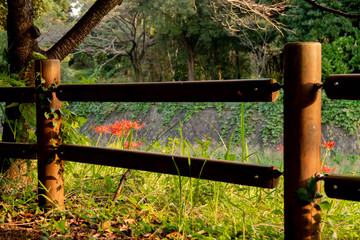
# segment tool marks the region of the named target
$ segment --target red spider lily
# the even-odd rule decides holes
[[[280,144],[278,145],[277,145],[276,149],[282,151],[284,151],[284,146]]]
[[[140,125],[139,124],[137,120],[134,124],[133,128],[134,126],[134,130],[135,128],[137,130],[145,126],[145,123],[144,123]]]
[[[324,139],[323,141],[323,145],[327,151],[334,147],[335,143],[336,142],[332,141],[326,142]]]
[[[142,146],[143,143],[142,142],[136,143],[132,141],[131,143],[130,141],[130,145],[129,147],[129,142],[125,142],[125,146],[124,147],[125,149],[129,149],[136,148]]]
[[[118,136],[116,137],[123,136],[127,136],[127,135],[126,131],[130,129],[132,127],[128,128],[128,127],[123,121],[121,122],[115,121],[114,123],[109,125],[110,133],[113,135]]]
[[[126,124],[129,128],[130,129],[132,128],[137,130],[141,128],[145,125],[144,123],[140,125],[138,121],[134,122],[128,121],[124,121],[124,120],[122,121],[127,123]]]
[[[125,120],[120,121],[122,122],[115,121],[112,125],[111,123],[108,127],[110,131],[110,133],[118,137],[121,136],[128,136],[129,134],[128,130],[133,129],[137,130],[143,127],[146,124],[143,124],[139,125],[138,121],[134,122]]]
[[[106,134],[110,132],[109,128],[107,126],[103,125],[100,126],[96,127],[93,128],[93,130],[98,134],[106,133],[104,134]]]
[[[98,134],[105,133],[105,134],[109,133],[118,137],[123,136],[128,136],[129,134],[128,130],[133,129],[137,130],[143,127],[146,124],[142,124],[140,125],[138,121],[134,122],[122,119],[122,122],[116,121],[112,124],[107,125],[103,125],[93,128],[94,131]]]
[[[324,165],[321,169],[322,173],[323,172],[329,173],[332,172],[337,168],[335,166],[331,168],[327,165]]]
[[[111,137],[107,144],[107,146],[114,147],[118,147],[126,149],[130,149],[140,147],[143,143],[141,142],[137,143],[134,141],[127,141],[127,138],[131,138],[128,140],[134,139],[133,136],[129,137],[132,133],[131,129],[133,129],[137,130],[143,127],[145,124],[140,125],[138,121],[135,122],[129,121],[122,119],[122,122],[116,121],[113,124],[103,125],[93,128],[93,129],[97,134],[106,133],[104,134],[110,133],[113,137],[115,134],[116,138],[117,139],[115,139]],[[100,135],[97,141],[97,145],[98,145],[100,140]],[[123,146],[119,146],[118,143],[123,143]]]

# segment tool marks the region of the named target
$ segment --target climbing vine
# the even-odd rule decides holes
[[[239,144],[241,141],[241,120],[242,112],[240,103],[164,103],[145,103],[138,102],[134,103],[72,103],[70,109],[85,118],[89,117],[90,113],[94,114],[96,117],[95,121],[100,124],[113,112],[129,113],[130,120],[135,120],[144,118],[151,108],[155,108],[160,115],[162,125],[169,126],[172,119],[179,115],[186,116],[184,120],[185,122],[196,113],[207,108],[215,108],[218,114],[220,125],[219,132],[223,138],[233,135],[233,142]],[[264,145],[270,144],[276,144],[283,132],[283,93],[281,90],[279,97],[274,103],[244,103],[244,125],[245,137],[254,134],[258,134],[261,138]],[[324,93],[322,99],[322,123],[326,123],[332,126],[335,125],[348,131],[349,134],[354,134],[360,123],[360,101],[338,101],[328,99]],[[231,114],[224,115],[224,111],[231,112]]]

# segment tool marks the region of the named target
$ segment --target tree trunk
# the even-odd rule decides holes
[[[195,79],[195,48],[197,44],[198,40],[198,37],[196,36],[192,36],[188,37],[187,38],[186,33],[182,33],[179,35],[179,39],[182,46],[185,52],[186,59],[188,68],[188,81],[194,81]]]
[[[142,68],[141,64],[136,64],[136,62],[133,66],[134,69],[136,82],[144,82],[144,80]]]
[[[32,13],[33,9],[32,0],[21,0],[17,1],[8,1],[7,31],[8,35],[9,57],[10,73],[15,74],[20,74],[21,78],[25,81],[28,86],[34,86],[33,66],[29,66],[29,62],[33,59],[33,52],[37,44],[35,39],[39,36],[36,28],[33,24],[33,18]],[[24,121],[17,105],[13,107],[7,107],[5,111],[10,123],[3,124],[3,132],[2,141],[7,142],[14,142],[17,140],[25,141],[14,134],[16,128],[15,123],[16,121],[24,123]],[[11,165],[9,159],[0,158],[0,172],[4,173],[8,171]],[[25,166],[20,166],[20,160],[15,162],[14,169],[9,171],[9,177],[14,178],[18,173]],[[12,103],[7,101],[6,105],[8,106]]]
[[[129,58],[133,68],[134,69],[135,77],[136,82],[143,82],[144,80],[143,78],[142,63],[141,59],[140,59],[137,57],[136,48],[135,49],[134,47],[132,51],[128,53]]]
[[[30,60],[32,60],[32,56],[38,35],[37,36],[35,28],[33,25],[33,18],[32,13],[33,9],[32,0],[23,0],[13,1],[8,1],[7,33],[8,35],[9,57],[10,68],[12,73],[19,73],[19,71],[27,66]]]
[[[170,55],[169,49],[167,49],[167,53],[169,65],[170,70],[172,78],[172,81],[175,81],[174,77],[175,75],[175,70],[173,65],[172,62],[171,53]],[[162,78],[165,79],[165,78],[166,77]],[[176,52],[177,54],[177,51]]]
[[[209,68],[210,78],[212,80],[216,80],[217,78],[216,68],[215,65],[216,59],[216,55],[214,51],[212,51],[210,55],[209,62],[210,70]]]
[[[195,81],[195,55],[192,49],[190,47],[188,50],[187,62],[188,68],[188,80],[191,81]]]
[[[237,79],[241,79],[241,73],[240,66],[241,68],[240,61],[240,52],[236,52],[236,59],[237,73]]]

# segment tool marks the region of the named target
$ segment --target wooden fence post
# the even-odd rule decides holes
[[[321,163],[321,91],[314,85],[321,82],[321,43],[304,43],[290,43],[285,45],[284,52],[284,185],[285,239],[293,240],[302,239],[321,239],[321,212],[318,205],[298,199],[296,193],[299,188],[306,188],[307,182],[315,173],[320,171]],[[316,184],[319,190],[320,185]]]
[[[58,147],[61,141],[59,137],[61,121],[61,103],[57,98],[54,92],[51,91],[54,87],[60,84],[60,61],[55,59],[49,59],[47,60],[41,60],[36,62],[37,82],[36,86],[37,122],[37,129],[38,169],[38,177],[39,183],[38,190],[39,206],[49,208],[55,204],[61,208],[65,207],[64,206],[63,163],[54,152],[54,148]]]

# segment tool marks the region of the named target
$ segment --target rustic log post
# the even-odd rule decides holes
[[[320,171],[321,163],[321,92],[315,84],[321,82],[321,43],[290,43],[285,45],[284,52],[284,186],[285,238],[290,240],[305,239],[321,239],[321,212],[319,206],[313,203],[307,202],[298,198],[296,192],[300,188],[306,188],[308,180],[317,172]],[[317,183],[317,190],[321,186]]]
[[[36,62],[37,82],[36,98],[37,110],[37,138],[38,160],[38,177],[39,183],[38,190],[39,206],[49,208],[54,205],[63,208],[64,204],[63,163],[55,153],[53,150],[60,145],[61,141],[59,137],[61,121],[61,103],[56,96],[52,89],[60,84],[60,61],[55,59],[49,59],[47,60],[41,60]]]

